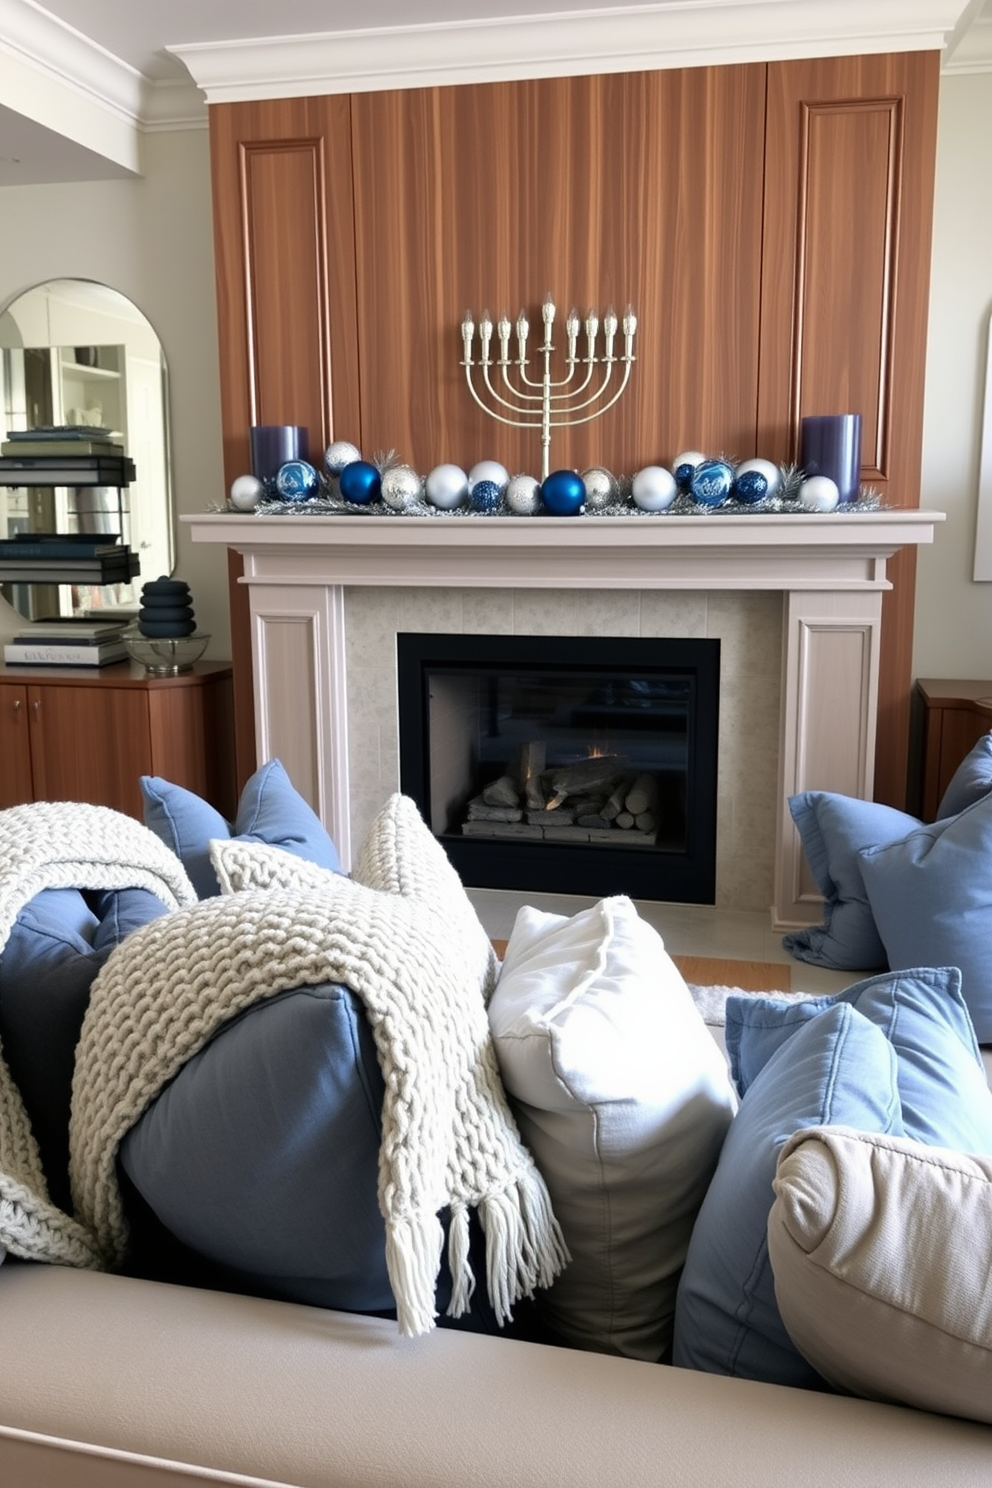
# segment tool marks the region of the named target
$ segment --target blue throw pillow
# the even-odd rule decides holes
[[[385,1260],[385,1230],[377,1195],[383,1081],[369,1024],[359,999],[344,986],[320,983],[276,995],[235,1016],[181,1069],[126,1135],[119,1156],[127,1178],[170,1234],[197,1256],[205,1258],[237,1289],[328,1308],[396,1316]],[[483,1286],[477,1288],[462,1326],[476,1331],[499,1331]],[[442,1313],[450,1297],[450,1276],[445,1271],[439,1284],[437,1307]]]
[[[936,816],[938,820],[957,815],[992,791],[992,733],[986,733],[975,745],[958,767],[947,787],[939,804]]]
[[[876,1133],[903,1135],[895,1055],[883,1033],[848,1003],[839,1003],[799,1027],[786,1045],[772,1054],[749,1085],[727,1135],[715,1173],[694,1227],[677,1295],[673,1359],[677,1366],[808,1388],[825,1388],[824,1383],[791,1342],[778,1311],[767,1247],[767,1223],[774,1197],[772,1183],[781,1146],[798,1129],[830,1124]]]
[[[883,1033],[895,1051],[900,1108],[905,1135],[923,1143],[976,1154],[992,1154],[992,1097],[972,1023],[961,993],[961,975],[956,968],[943,967],[890,972],[858,983],[838,994],[796,1003],[773,995],[728,997],[726,1008],[726,1041],[733,1080],[742,1095],[760,1074],[765,1065],[805,1025],[839,1003],[847,1003]]]
[[[868,899],[890,966],[894,969],[926,965],[959,967],[962,977],[961,989],[980,1043],[992,1042],[992,795],[988,794],[958,815],[921,826],[898,841],[861,851],[859,859]]]
[[[782,945],[798,959],[834,969],[868,971],[887,967],[885,948],[877,930],[863,880],[859,855],[862,849],[899,840],[921,825],[918,819],[888,806],[829,792],[810,791],[791,797],[788,803],[814,880],[824,900],[823,924],[786,934]]]
[[[0,1041],[11,1075],[20,1092],[35,1135],[51,1197],[59,1207],[72,1211],[68,1172],[68,1130],[75,1051],[93,980],[114,947],[134,928],[167,912],[166,905],[146,889],[83,891],[72,889],[45,889],[28,902],[19,913],[0,959]]]
[[[200,899],[217,895],[221,889],[210,861],[209,844],[213,839],[254,841],[279,848],[332,871],[342,871],[336,847],[314,811],[294,787],[280,761],[272,759],[258,769],[244,786],[233,824],[229,824],[220,812],[193,792],[158,777],[142,776],[139,782],[142,795],[144,822],[181,860]]]

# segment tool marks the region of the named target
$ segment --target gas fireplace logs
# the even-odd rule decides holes
[[[540,740],[521,745],[513,764],[469,802],[461,831],[469,836],[543,839],[549,841],[611,843],[618,846],[656,846],[660,823],[659,790],[656,776],[632,768],[629,761],[618,755],[597,755],[570,763],[545,768],[545,744]]]

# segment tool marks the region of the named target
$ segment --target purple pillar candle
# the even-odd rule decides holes
[[[802,418],[801,465],[806,476],[827,476],[838,485],[840,503],[849,503],[858,497],[861,481],[861,414],[840,414]]]
[[[304,426],[264,425],[250,427],[250,439],[252,474],[258,479],[264,481],[274,478],[281,466],[291,460],[308,458],[308,429]]]

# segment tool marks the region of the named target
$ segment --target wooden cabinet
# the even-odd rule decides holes
[[[57,669],[5,668],[0,671],[0,808],[35,800],[77,800],[110,806],[140,819],[142,810],[138,779],[143,774],[158,774],[201,795],[229,818],[234,814],[234,781],[231,665],[219,662],[198,662],[192,672],[169,678],[148,677],[140,666],[127,662],[91,672]]]
[[[921,715],[919,732],[920,766],[920,814],[927,821],[934,820],[941,799],[957,767],[982,736],[992,730],[992,680],[977,681],[918,679],[916,685]]]

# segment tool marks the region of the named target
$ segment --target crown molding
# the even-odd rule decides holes
[[[453,24],[409,26],[229,42],[169,46],[168,50],[182,60],[210,103],[567,75],[647,70],[821,56],[942,49],[962,10],[961,0],[709,0],[663,0],[659,3],[493,20],[465,20]]]
[[[985,18],[979,17],[958,37],[953,38],[943,62],[942,73],[949,75],[984,73],[992,71],[992,15]]]

